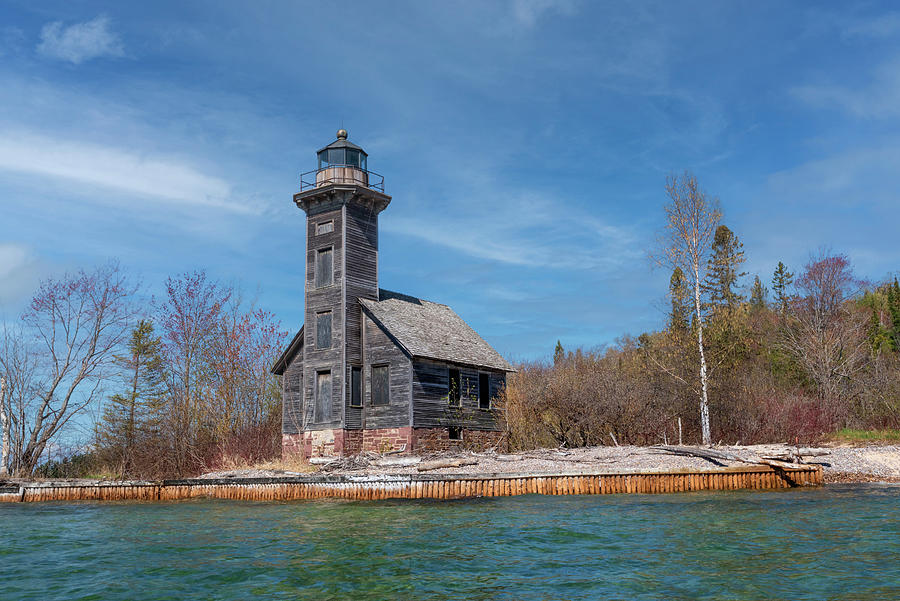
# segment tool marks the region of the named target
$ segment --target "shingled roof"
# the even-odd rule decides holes
[[[515,371],[507,361],[485,341],[448,306],[393,292],[379,289],[379,301],[360,299],[361,304],[369,315],[397,341],[410,356],[450,362],[511,372]]]
[[[283,375],[287,367],[287,366],[302,346],[303,340],[303,333],[304,329],[302,325],[301,328],[293,338],[290,343],[277,360],[270,372],[277,375]]]

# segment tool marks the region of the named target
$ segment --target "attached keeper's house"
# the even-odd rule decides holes
[[[392,201],[384,192],[383,178],[367,169],[367,153],[347,140],[347,131],[339,130],[336,141],[318,151],[318,169],[302,175],[300,191],[292,198],[307,214],[305,298],[305,323],[272,369],[275,374],[283,375],[283,453],[306,456],[347,455],[361,451],[436,450],[458,445],[485,447],[499,443],[504,425],[494,402],[513,368],[448,306],[378,288],[378,216]]]

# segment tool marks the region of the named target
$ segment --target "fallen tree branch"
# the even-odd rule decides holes
[[[705,448],[681,446],[661,445],[656,445],[650,448],[661,450],[675,455],[696,457],[705,459],[717,465],[722,466],[727,465],[722,461],[735,461],[744,463],[757,464],[759,460],[748,460],[734,454]]]

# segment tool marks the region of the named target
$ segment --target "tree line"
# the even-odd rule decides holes
[[[552,360],[521,363],[500,398],[511,448],[689,441],[702,442],[812,442],[841,428],[900,429],[900,285],[896,278],[875,283],[858,279],[847,255],[820,249],[798,268],[779,262],[770,276],[745,272],[746,255],[738,235],[723,222],[720,202],[703,190],[692,174],[667,179],[664,225],[652,261],[670,274],[665,328],[624,338],[603,349],[567,351],[558,341]],[[211,280],[201,271],[169,277],[159,298],[149,298],[117,262],[43,281],[20,318],[0,329],[0,475],[100,475],[147,478],[191,475],[228,464],[265,461],[280,456],[281,382],[269,371],[287,339],[277,318],[246,300],[238,287]],[[60,449],[78,439],[77,452]]]
[[[210,280],[202,270],[167,278],[161,298],[149,299],[118,264],[112,263],[90,271],[81,271],[43,282],[17,322],[5,325],[0,335],[0,360],[3,454],[0,470],[23,476],[95,474],[122,477],[153,477],[193,475],[237,456],[251,462],[280,456],[280,381],[268,372],[287,337],[276,317],[245,300],[239,288]],[[73,454],[72,441],[80,442]]]
[[[703,192],[693,174],[668,179],[665,228],[652,261],[670,270],[667,319],[663,330],[625,337],[605,349],[568,352],[558,342],[552,361],[520,364],[518,373],[511,377],[503,399],[511,445],[516,448],[563,445],[573,446],[617,443],[652,444],[682,439],[707,444],[718,442],[812,442],[841,429],[891,429],[900,427],[900,286],[896,278],[874,284],[857,278],[847,255],[826,250],[817,251],[795,273],[781,261],[770,276],[750,275],[742,270],[747,258],[739,237],[723,222],[719,201]]]

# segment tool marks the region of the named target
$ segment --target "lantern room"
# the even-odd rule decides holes
[[[326,168],[339,166],[346,167],[354,167],[363,171],[367,171],[367,153],[360,147],[348,141],[348,133],[344,128],[337,131],[337,140],[317,152],[318,164],[318,169],[321,170]]]
[[[337,139],[327,146],[317,151],[318,166],[315,177],[315,187],[337,184],[344,184],[369,186],[369,174],[367,168],[367,154],[363,149],[347,140],[348,134],[344,128],[337,131]]]

